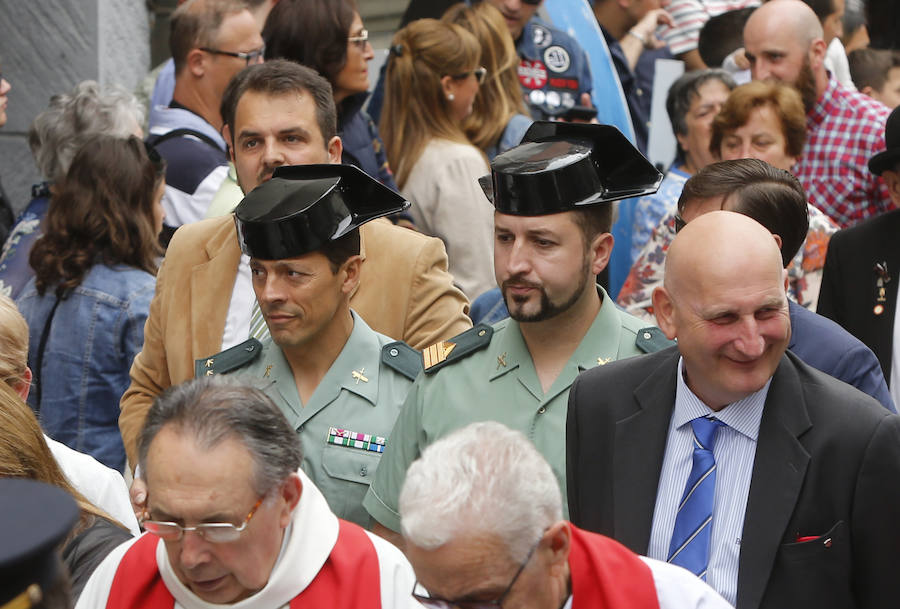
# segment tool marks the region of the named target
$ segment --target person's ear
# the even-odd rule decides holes
[[[443,93],[446,99],[452,100],[456,89],[456,85],[454,79],[448,75],[444,75],[440,80],[441,85]]]
[[[278,498],[281,502],[280,507],[280,511],[278,517],[281,528],[286,528],[290,522],[293,511],[297,505],[302,494],[303,488],[302,482],[297,474],[293,472],[281,485],[278,492]]]
[[[229,127],[228,124],[224,124],[222,128],[222,132],[221,134],[223,138],[228,145],[227,147],[228,151],[229,160],[233,163],[235,163],[234,146],[234,140]]]
[[[189,70],[195,77],[200,78],[205,74],[207,66],[207,53],[196,48],[189,50],[187,55],[184,69]]]
[[[677,336],[677,326],[675,320],[674,304],[670,294],[664,286],[660,286],[654,289],[651,298],[654,313],[656,317],[658,326],[663,332],[669,340],[674,340]]]
[[[826,54],[827,50],[827,46],[822,38],[817,38],[811,42],[809,50],[810,67],[815,71],[824,64]]]
[[[609,262],[613,248],[614,238],[611,233],[599,233],[592,241],[590,245],[591,265],[591,270],[594,275],[600,274],[607,266]]]
[[[21,379],[16,382],[13,388],[23,401],[27,401],[33,377],[33,374],[30,368],[26,366]]]
[[[334,136],[329,141],[326,147],[327,148],[329,163],[334,164],[340,164],[342,161],[342,153],[343,147],[341,138],[338,136]]]
[[[891,169],[882,171],[882,178],[886,186],[891,197],[895,204],[900,204],[900,173],[896,170],[889,170]]]
[[[356,290],[359,284],[362,259],[361,255],[354,255],[347,259],[341,266],[338,272],[343,274],[343,278],[341,284],[341,289],[342,293],[348,296],[352,295]]]
[[[542,540],[542,545],[545,545],[545,551],[549,551],[551,568],[556,569],[564,569],[568,564],[568,560],[571,549],[571,537],[572,535],[571,526],[566,520],[560,520],[549,527],[544,533]]]

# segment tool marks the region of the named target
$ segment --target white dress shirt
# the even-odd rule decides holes
[[[760,422],[771,379],[763,388],[741,400],[728,405],[717,412],[712,410],[689,389],[684,379],[683,360],[679,358],[675,403],[668,432],[653,520],[648,557],[666,561],[679,503],[692,467],[693,444],[690,422],[697,417],[712,416],[727,425],[718,429],[713,453],[717,466],[707,583],[733,605],[736,597],[741,538],[754,461]]]

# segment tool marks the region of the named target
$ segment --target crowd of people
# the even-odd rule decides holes
[[[742,609],[805,607],[888,609],[900,594],[893,567],[900,556],[900,333],[897,272],[900,257],[900,10],[887,0],[591,0],[590,7],[609,57],[589,55],[572,36],[541,17],[542,0],[411,1],[376,80],[368,71],[375,54],[355,0],[186,0],[171,14],[170,58],[148,73],[146,105],[122,87],[85,81],[55,95],[30,125],[29,143],[43,180],[21,204],[0,196],[0,609],[378,607],[580,609],[584,607]],[[663,98],[677,145],[670,167],[647,161],[652,97]],[[620,93],[634,136],[608,124],[593,102]],[[686,71],[665,91],[654,91],[656,59],[682,60]],[[620,288],[608,274],[613,257],[631,269]],[[610,83],[595,82],[591,62],[609,62]],[[6,123],[8,83],[0,74],[0,128]]]

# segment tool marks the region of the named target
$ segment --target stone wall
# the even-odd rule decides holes
[[[35,116],[46,107],[51,95],[68,90],[76,83],[86,79],[99,80],[102,84],[119,83],[132,91],[145,74],[149,63],[149,22],[145,2],[138,0],[42,0],[36,1],[0,0],[3,17],[0,21],[0,59],[4,76],[13,86],[9,96],[8,123],[0,131],[0,180],[17,212],[30,201],[30,186],[41,179],[34,165],[27,143],[28,127]]]

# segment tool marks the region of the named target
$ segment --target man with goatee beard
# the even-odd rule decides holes
[[[424,370],[410,391],[387,443],[384,456],[363,504],[375,521],[373,530],[400,544],[398,497],[408,467],[427,445],[469,423],[493,419],[524,433],[549,462],[561,488],[565,490],[565,426],[568,391],[579,371],[670,345],[658,329],[620,310],[594,278],[606,267],[614,243],[610,231],[615,199],[655,192],[663,176],[612,126],[538,122],[529,129],[520,145],[494,158],[490,178],[481,182],[494,207],[494,269],[511,317],[492,326],[481,324],[449,340],[440,342],[423,350]]]
[[[772,0],[755,11],[744,26],[744,46],[754,79],[779,81],[795,86],[802,95],[807,113],[808,136],[804,154],[793,170],[813,203],[842,227],[847,227],[895,207],[882,180],[867,170],[868,159],[884,148],[883,134],[889,108],[859,93],[842,87],[825,68],[826,47],[821,23],[811,8],[799,0]]]

